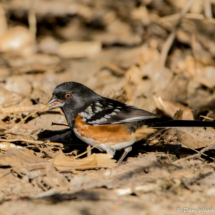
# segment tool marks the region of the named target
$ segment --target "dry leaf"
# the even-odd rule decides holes
[[[0,121],[0,131],[8,129],[7,128],[7,124],[1,120]]]
[[[156,104],[156,107],[162,111],[164,112],[164,114],[173,119],[175,114],[178,110],[182,110],[183,112],[182,119],[185,120],[193,120],[193,115],[191,110],[190,109],[190,108],[184,106],[178,103],[174,103],[164,100],[160,97],[156,97],[154,96],[153,98]]]
[[[131,78],[130,79],[130,83],[131,82],[137,85],[142,84],[142,77],[143,75],[141,69],[135,65],[133,65],[126,73],[127,79]]]
[[[53,163],[57,168],[58,169],[62,171],[64,170],[73,169],[87,169],[99,167],[112,167],[117,165],[115,162],[115,160],[111,159],[113,156],[109,154],[92,154],[91,156],[80,159],[75,159],[74,157],[70,156],[65,156],[63,152],[60,150],[58,155],[53,159]]]
[[[6,31],[0,38],[0,51],[16,55],[26,56],[32,53],[34,48],[34,37],[32,33],[28,30],[25,28],[18,26],[19,27],[12,28]]]
[[[1,2],[0,7],[0,36],[4,34],[7,30],[7,26],[8,28],[7,23],[7,22],[5,14],[4,8]]]
[[[38,105],[24,106],[20,107],[16,107],[2,108],[1,112],[4,114],[16,113],[20,113],[29,112],[35,111],[46,107],[46,105],[40,104],[36,104]],[[48,107],[47,108],[48,110]]]
[[[183,112],[180,108],[177,112],[176,110],[176,113],[174,115],[174,119],[177,120],[182,120]]]
[[[7,90],[3,87],[0,86],[0,105],[13,105],[19,103],[22,99],[23,97],[21,95],[11,92]]]
[[[215,86],[214,83],[214,77],[215,79],[214,71],[214,67],[205,67],[200,61],[195,59],[191,56],[187,56],[185,60],[186,66],[186,71],[194,78],[203,85],[209,88],[213,88]]]
[[[136,45],[141,43],[142,39],[136,32],[134,32],[126,22],[122,22],[121,20],[117,19],[116,19],[107,26],[107,31],[100,32],[102,31],[95,32],[92,36],[93,40],[99,41],[103,43],[102,44],[108,45],[117,44]]]
[[[25,95],[30,96],[32,89],[32,87],[29,81],[25,80],[22,76],[14,76],[7,78],[7,80],[5,86],[4,85],[5,89],[6,89],[12,92],[18,93],[22,95]]]
[[[42,38],[38,45],[38,49],[42,52],[48,54],[58,54],[59,45],[58,41],[54,39],[54,38],[50,36],[45,36],[47,37]]]
[[[86,42],[85,40],[84,42],[78,41],[70,41],[59,45],[59,55],[60,53],[61,57],[68,58],[74,58],[89,57],[93,56],[101,51],[101,43],[96,41]]]
[[[135,20],[140,20],[144,25],[148,25],[150,22],[148,14],[146,7],[142,6],[139,7],[134,9],[131,14],[131,18]]]
[[[180,141],[181,143],[182,141],[182,147],[184,147],[194,149],[205,147],[209,145],[210,145],[214,144],[215,132],[215,130],[212,128],[177,128],[177,136]]]
[[[35,156],[33,152],[29,150],[23,150],[15,148],[11,148],[4,154],[0,155],[0,166],[13,166],[11,167],[20,166],[25,166],[23,165],[33,164],[44,163],[44,161],[43,159],[36,156]]]
[[[15,144],[8,142],[0,142],[0,149],[6,151],[10,149],[11,148],[15,148],[24,149],[24,148],[20,146],[16,146]]]

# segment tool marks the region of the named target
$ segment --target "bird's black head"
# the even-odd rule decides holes
[[[69,124],[72,119],[74,119],[78,113],[82,111],[87,108],[86,107],[90,105],[90,103],[99,98],[100,96],[93,91],[87,87],[79,83],[73,82],[66,82],[57,86],[53,91],[51,100],[49,101],[47,105],[52,104],[52,105],[49,109],[49,110],[54,109],[60,107],[64,113],[66,117]]]

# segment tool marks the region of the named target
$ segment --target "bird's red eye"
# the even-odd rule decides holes
[[[67,95],[64,97],[69,98],[71,97],[71,94],[65,94]]]

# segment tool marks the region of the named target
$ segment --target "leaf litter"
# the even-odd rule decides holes
[[[115,157],[99,152],[96,148],[91,148],[77,138],[66,125],[68,125],[61,109],[48,111],[47,103],[55,86],[65,81],[75,81],[83,83],[102,95],[150,111],[159,115],[177,119],[188,119],[211,120],[215,119],[214,110],[215,99],[214,88],[215,78],[214,47],[214,1],[208,1],[204,4],[200,1],[187,0],[183,1],[108,1],[56,1],[24,1],[14,0],[0,4],[0,129],[0,204],[2,214],[60,214],[72,213],[77,214],[135,214],[174,214],[177,208],[204,209],[213,209],[215,192],[214,185],[214,157],[215,153],[214,128],[184,128],[163,130],[146,140],[142,140],[133,145],[133,149],[123,163],[117,167],[116,163],[122,152],[117,152]]]

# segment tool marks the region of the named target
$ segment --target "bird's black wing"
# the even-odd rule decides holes
[[[117,101],[105,98],[97,101],[88,106],[85,111],[81,113],[81,114],[88,125],[102,125],[119,124],[132,122],[145,121],[144,124],[148,125],[154,128],[162,128],[185,127],[215,127],[215,122],[213,121],[209,122],[205,121],[185,120],[169,120],[161,118],[152,113],[132,106],[127,105]]]
[[[102,125],[115,124],[119,124],[137,121],[159,118],[159,117],[149,112],[132,106],[126,105],[120,102],[114,100],[108,99],[102,99],[93,103],[89,106],[87,107],[85,111],[81,113],[81,114],[86,122],[90,125]]]

